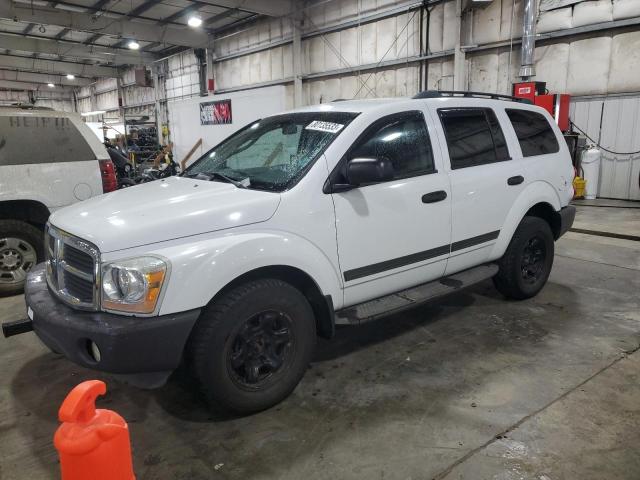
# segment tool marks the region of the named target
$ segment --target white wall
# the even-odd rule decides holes
[[[171,138],[174,143],[174,153],[176,161],[181,161],[200,137],[203,141],[202,145],[191,158],[192,161],[240,128],[261,117],[286,110],[286,94],[284,85],[263,88],[237,92],[221,95],[212,95],[205,97],[195,97],[187,99],[168,102],[168,110]],[[232,115],[232,125],[200,125],[199,103],[224,99],[231,99]]]
[[[615,152],[631,152],[640,151],[640,95],[630,95],[628,96],[603,97],[575,99],[571,107],[571,116],[576,125],[604,147]],[[630,155],[615,155],[602,150],[601,171],[598,188],[598,195],[604,197],[640,200],[640,189],[638,184],[640,173],[640,154]]]

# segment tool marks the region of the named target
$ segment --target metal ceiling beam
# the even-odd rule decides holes
[[[157,0],[146,0],[148,1],[144,2],[137,7],[128,12],[127,16],[131,16],[133,17],[138,16],[150,9],[153,6],[158,3]]]
[[[260,0],[213,0],[211,1],[205,0],[202,2],[212,6],[234,9],[250,13],[254,13],[267,16],[278,17],[284,16],[290,14],[293,10],[293,2],[290,0],[272,0],[268,1]]]
[[[125,16],[116,19],[112,14],[107,15],[93,16],[82,13],[65,10],[49,8],[26,4],[18,4],[2,0],[0,4],[0,18],[13,19],[20,21],[41,24],[55,25],[74,30],[89,32],[99,32],[103,34],[135,39],[150,42],[158,42],[189,47],[206,47],[208,43],[208,33],[204,31],[181,26],[167,25],[159,29],[157,24],[137,22]]]
[[[95,44],[95,42],[99,39],[105,35],[99,34],[94,34],[83,42],[85,45],[90,45]]]
[[[184,9],[178,11],[163,19],[158,22],[160,24],[166,24],[174,22],[180,18],[186,15],[197,12],[202,7],[207,6],[202,2],[198,1],[194,1],[190,6]]]
[[[50,88],[45,85],[49,82],[33,83],[24,81],[20,81],[4,80],[0,79],[0,89],[21,90],[35,90],[46,91],[71,93],[74,90],[70,87],[65,87],[58,85],[54,88]]]
[[[22,71],[36,72],[55,75],[61,75],[72,74],[81,77],[86,77],[90,78],[99,77],[118,77],[118,72],[117,68],[60,61],[55,61],[25,57],[12,56],[6,55],[0,55],[0,68],[11,69]]]
[[[88,85],[93,80],[84,78],[77,78],[74,80],[67,80],[64,75],[42,74],[43,73],[26,72],[11,70],[6,70],[0,69],[0,80],[46,85],[48,83],[52,83],[58,86],[68,87],[71,88]]]
[[[95,14],[96,13],[102,10],[103,7],[111,1],[112,0],[98,0],[95,4],[90,7],[88,7],[90,12]]]
[[[66,28],[65,28],[59,32],[59,33],[55,35],[55,39],[59,40],[65,37],[71,30],[72,29]]]
[[[120,51],[114,50],[113,47],[91,46],[80,43],[65,41],[56,41],[52,39],[26,37],[19,34],[11,34],[0,32],[0,43],[3,47],[11,50],[47,54],[53,54],[90,60],[118,65],[131,64],[150,63],[157,57],[151,54],[142,52],[135,52],[128,49]]]
[[[209,26],[221,20],[223,20],[237,13],[241,13],[239,10],[235,9],[228,9],[223,12],[219,14],[214,15],[204,20],[204,25]]]

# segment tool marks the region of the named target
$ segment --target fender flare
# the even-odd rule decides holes
[[[255,270],[267,267],[291,267],[304,273],[316,284],[323,296],[331,296],[336,308],[340,308],[343,300],[343,292],[338,265],[331,261],[319,247],[305,238],[289,232],[275,231],[248,231],[241,233],[224,235],[159,249],[148,253],[156,253],[172,260],[171,272],[166,291],[171,293],[164,296],[160,311],[161,315],[182,311],[207,305],[220,291],[237,279]]]
[[[502,257],[508,246],[518,226],[528,211],[537,204],[547,204],[556,212],[561,209],[560,197],[554,188],[547,181],[535,181],[528,185],[520,194],[511,207],[506,217],[497,240],[492,250],[490,259],[496,259]]]

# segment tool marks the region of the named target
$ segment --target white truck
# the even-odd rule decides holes
[[[317,336],[332,337],[336,324],[356,324],[408,308],[491,277],[502,294],[519,300],[534,296],[543,288],[552,267],[555,241],[571,226],[576,211],[571,205],[573,171],[567,145],[550,115],[538,107],[492,95],[423,92],[412,99],[384,99],[334,102],[255,120],[203,155],[184,174],[95,198],[55,212],[50,218],[46,243],[49,258],[30,273],[25,291],[29,319],[4,326],[6,336],[33,329],[47,346],[83,366],[117,374],[141,386],[159,386],[184,359],[213,403],[244,414],[267,408],[286,398],[298,384],[311,360]]]
[[[51,212],[60,208],[115,189],[115,172],[104,147],[78,114],[28,106],[0,106],[0,295],[19,293],[23,288],[28,270],[45,259],[43,236],[44,227]]]

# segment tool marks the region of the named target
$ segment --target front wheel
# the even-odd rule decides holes
[[[316,340],[314,313],[306,298],[290,284],[274,279],[262,279],[243,284],[222,295],[204,310],[191,336],[189,352],[195,374],[209,400],[213,403],[235,412],[243,414],[264,410],[280,402],[292,392],[304,374],[313,354]]]
[[[516,230],[510,243],[504,255],[499,262],[499,271],[493,279],[495,287],[506,297],[516,299],[525,299],[535,296],[545,285],[551,271],[554,257],[554,238],[548,223],[541,218],[526,216]]]

